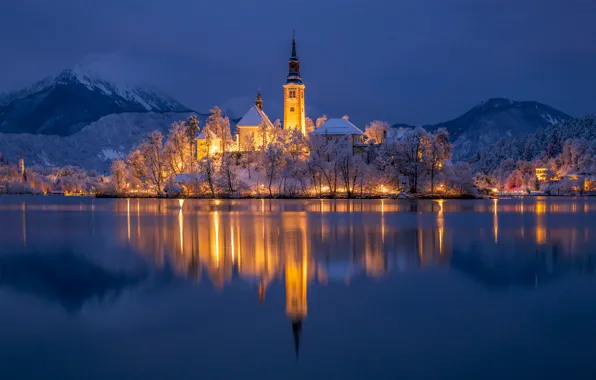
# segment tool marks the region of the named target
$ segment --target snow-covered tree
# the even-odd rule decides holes
[[[316,119],[316,122],[315,125],[317,129],[319,127],[326,122],[328,118],[327,115],[322,115],[322,116]]]
[[[307,117],[305,119],[305,128],[308,136],[312,131],[314,131],[316,127],[315,124],[311,118]]]
[[[474,179],[472,169],[469,163],[463,162],[460,161],[452,165],[447,165],[445,169],[445,176],[446,190],[449,192],[453,192],[457,195],[474,195],[475,188],[474,187]]]
[[[444,128],[440,128],[432,134],[426,142],[423,157],[423,159],[426,164],[430,178],[431,186],[430,190],[431,194],[434,194],[435,188],[435,178],[438,172],[442,171],[446,161],[451,158],[451,144],[449,140],[449,132]]]
[[[210,139],[218,141],[219,145],[219,151],[222,153],[226,153],[229,149],[229,148],[233,143],[230,126],[230,121],[228,117],[224,117],[220,108],[216,106],[211,110],[204,129],[204,132],[209,135]]]
[[[157,131],[153,131],[148,134],[147,139],[141,143],[138,149],[145,158],[145,162],[147,178],[150,186],[159,196],[163,195],[163,188],[168,174],[164,159],[163,146],[163,136],[161,132]]]
[[[266,149],[262,158],[267,180],[267,187],[270,198],[273,196],[273,187],[276,180],[280,174],[282,165],[284,161],[283,158],[283,150],[279,144],[269,144]]]
[[[210,156],[206,156],[199,161],[199,171],[204,177],[212,197],[215,198],[216,196],[216,176],[218,171],[219,165],[219,161],[216,157]]]
[[[117,192],[121,192],[125,189],[126,185],[127,170],[126,165],[124,161],[120,159],[117,159],[112,162],[111,169],[111,173]]]
[[[383,142],[390,127],[389,123],[385,121],[376,120],[369,123],[365,128],[365,132],[364,132],[367,142],[371,142],[375,144],[379,144]]]
[[[193,140],[193,144],[189,144],[189,128],[185,122],[178,122],[171,125],[167,140],[164,147],[164,158],[169,171],[175,174],[192,171],[192,152],[194,151],[192,147],[196,144],[196,140]]]
[[[359,181],[363,175],[365,169],[365,163],[360,155],[354,155],[351,150],[351,146],[345,146],[338,156],[336,160],[347,197],[348,198],[352,198],[357,184],[361,181]]]
[[[284,132],[284,152],[289,155],[292,160],[296,161],[302,156],[303,156],[307,149],[307,142],[306,137],[302,134],[300,130],[296,129],[291,129]]]
[[[198,117],[194,114],[187,119],[186,123],[186,141],[188,145],[189,162],[193,163],[197,155],[196,148],[196,142],[197,136],[200,130]],[[184,162],[183,160],[180,162]]]

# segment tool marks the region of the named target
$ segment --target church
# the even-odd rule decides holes
[[[298,129],[304,135],[306,135],[306,117],[304,95],[305,97],[305,87],[300,74],[300,62],[297,54],[295,37],[293,38],[291,55],[289,61],[289,70],[286,78],[286,82],[283,86],[284,90],[284,104],[283,129]],[[259,129],[261,125],[272,126],[271,122],[266,114],[263,110],[263,100],[259,90],[256,97],[255,103],[247,112],[237,124],[237,132],[236,141],[238,151],[244,151],[249,150],[252,144],[254,148],[258,145]]]

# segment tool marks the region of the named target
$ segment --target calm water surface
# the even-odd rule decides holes
[[[214,201],[138,200],[0,196],[0,379],[514,379],[593,379],[596,375],[596,279],[593,268],[596,255],[596,198],[537,198],[470,201],[278,201],[260,200]]]

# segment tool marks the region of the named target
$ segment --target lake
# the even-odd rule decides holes
[[[0,379],[501,379],[590,379],[596,372],[596,279],[594,272],[596,253],[596,198],[527,198],[488,200],[184,200],[145,200],[0,196]]]

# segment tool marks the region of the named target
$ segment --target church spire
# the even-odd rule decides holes
[[[289,60],[289,72],[287,78],[287,83],[291,83],[302,84],[302,79],[300,73],[300,62],[296,52],[296,47],[295,32],[294,34],[292,44],[292,51],[291,56]]]
[[[291,59],[294,59],[298,60],[297,54],[296,51],[295,33],[295,31],[294,30],[293,34],[292,49]]]
[[[256,107],[262,110],[263,101],[262,98],[260,90],[260,88],[257,93],[255,103]]]

